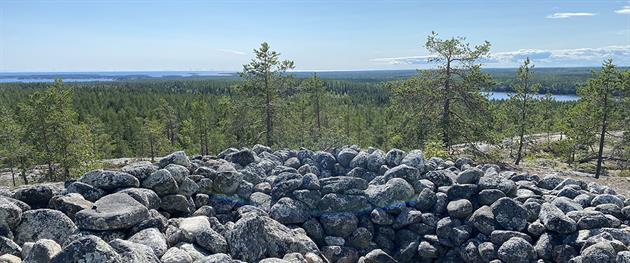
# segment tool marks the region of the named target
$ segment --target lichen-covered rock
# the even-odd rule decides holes
[[[96,236],[90,235],[89,236],[81,237],[75,240],[66,246],[55,256],[51,259],[50,263],[88,263],[86,262],[95,263],[122,263],[124,262],[118,253],[108,244]]]
[[[23,186],[14,192],[13,198],[21,201],[27,204],[34,209],[41,208],[47,208],[48,204],[50,200],[54,195],[53,190],[50,186],[46,185],[30,185],[28,186]]]
[[[79,181],[93,186],[105,190],[112,190],[120,188],[138,187],[140,184],[138,179],[132,175],[127,173],[118,171],[100,170],[96,170],[85,173],[79,180]]]
[[[192,263],[193,261],[192,257],[185,251],[179,248],[175,247],[170,247],[172,248],[168,249],[166,253],[160,258],[162,263]]]
[[[73,221],[60,211],[48,209],[37,209],[24,212],[21,223],[17,227],[15,233],[15,239],[18,244],[22,244],[26,242],[35,242],[40,239],[49,239],[53,240],[59,244],[63,244],[70,235],[74,233],[77,229]]]
[[[12,229],[21,221],[22,217],[22,209],[17,205],[9,200],[11,198],[5,197],[0,197],[0,225],[5,225]]]
[[[233,229],[229,232],[227,240],[230,248],[230,253],[234,258],[249,262],[255,261],[269,257],[282,257],[284,254],[293,252],[302,253],[312,252],[317,253],[319,250],[314,242],[300,229],[291,229],[268,217],[258,215],[251,213],[245,215],[236,222]]]
[[[562,234],[568,234],[576,231],[577,227],[577,223],[572,219],[565,215],[560,209],[553,205],[548,203],[543,203],[540,212],[539,217],[541,221],[549,231],[551,231]]]
[[[168,248],[165,237],[158,229],[154,228],[147,228],[131,236],[128,240],[132,242],[144,245],[150,248],[153,252],[158,258],[164,254]]]
[[[311,209],[307,205],[300,201],[299,201],[286,197],[279,199],[270,209],[270,216],[274,219],[283,224],[299,224],[304,222],[310,218],[311,213]]]
[[[497,252],[498,258],[504,262],[519,263],[530,263],[536,261],[537,255],[532,245],[522,238],[515,237],[510,239],[504,243],[500,246]]]
[[[126,229],[132,227],[149,216],[148,209],[143,205],[128,195],[123,193],[115,193],[106,196],[96,201],[91,209],[85,209],[80,211],[75,214],[75,219],[79,228],[89,230],[105,230]]]
[[[151,248],[145,245],[124,240],[116,239],[108,243],[120,256],[122,262],[147,263],[161,263],[158,257],[156,256]]]
[[[358,220],[356,216],[352,213],[327,213],[320,216],[320,222],[323,228],[327,235],[333,236],[346,237],[350,235],[357,228],[358,224]]]
[[[527,218],[528,212],[521,204],[514,200],[508,197],[505,197],[498,200],[492,204],[491,208],[495,219],[499,225],[508,230],[513,230],[520,231],[526,228],[527,224]]]
[[[408,182],[403,179],[399,178],[392,178],[383,185],[369,185],[365,192],[368,198],[368,201],[373,205],[377,207],[384,207],[392,205],[396,205],[408,201],[412,200],[414,196],[414,189]]]
[[[69,185],[66,189],[68,193],[77,193],[84,197],[87,200],[93,202],[97,201],[97,200],[106,195],[105,191],[101,189],[85,183],[81,182],[74,182]]]
[[[460,218],[466,218],[472,214],[473,212],[473,207],[472,203],[468,200],[464,199],[462,199],[458,200],[452,201],[448,203],[447,208],[448,213],[451,217]]]
[[[9,254],[19,256],[22,252],[22,248],[12,240],[8,238],[1,236],[0,237],[0,254]]]
[[[22,262],[27,263],[47,263],[56,255],[62,250],[61,246],[53,240],[47,239],[40,239],[32,245],[27,255]]]
[[[142,181],[142,187],[151,189],[160,196],[177,193],[179,188],[177,182],[168,170],[164,169],[161,169],[154,172],[147,177]]]
[[[157,171],[158,167],[148,161],[139,161],[127,165],[121,168],[121,171],[132,175],[139,179],[137,180],[142,180],[152,173],[156,171]]]
[[[163,168],[170,164],[175,164],[180,165],[186,167],[191,167],[191,163],[184,151],[179,151],[172,153],[164,157],[159,161],[158,166],[161,168]]]
[[[70,219],[74,219],[75,214],[79,211],[85,209],[89,209],[92,207],[93,203],[89,201],[84,199],[80,194],[74,193],[70,193],[65,195],[57,195],[50,199],[49,207],[60,211],[67,215]]]

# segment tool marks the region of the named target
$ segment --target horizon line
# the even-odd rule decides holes
[[[131,73],[156,72],[206,72],[229,73],[238,73],[242,71],[230,70],[86,70],[84,71],[0,71],[0,74],[30,73],[35,73],[39,74],[44,73],[53,73],[57,74],[64,73]],[[307,72],[349,72],[372,71],[401,71],[424,70],[429,70],[434,68],[411,68],[407,69],[329,69],[315,69],[293,70],[286,72],[294,72],[298,73]],[[538,66],[534,69],[572,68],[599,68],[602,66]],[[518,69],[518,66],[507,66],[505,67],[483,67],[482,69]],[[630,65],[617,65],[618,68],[625,68],[630,67]]]

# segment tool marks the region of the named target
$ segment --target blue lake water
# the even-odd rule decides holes
[[[485,95],[487,95],[490,100],[508,100],[513,93],[505,92],[481,92]],[[565,94],[561,95],[552,95],[553,98],[557,101],[564,101],[566,102],[571,101],[575,101],[579,100],[579,96],[575,95],[568,95]],[[541,94],[536,94],[538,95],[535,95],[537,99],[543,98],[545,96]]]

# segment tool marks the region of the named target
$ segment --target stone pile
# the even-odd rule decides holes
[[[0,262],[135,262],[146,263],[259,262],[263,263],[376,262],[541,262],[630,263],[630,200],[606,186],[554,175],[543,176],[502,170],[496,165],[475,165],[471,159],[461,158],[453,162],[435,158],[425,159],[421,151],[361,149],[355,146],[316,152],[305,150],[272,150],[268,147],[257,145],[251,149],[228,149],[216,156],[197,156],[189,158],[182,152],[172,153],[156,163],[140,162],[127,165],[119,171],[90,171],[77,180],[63,183],[34,185],[0,193]]]

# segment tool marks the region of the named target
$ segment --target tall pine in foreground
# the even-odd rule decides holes
[[[254,49],[255,57],[247,64],[243,65],[243,70],[239,75],[246,81],[243,85],[243,90],[249,95],[257,98],[259,107],[262,106],[265,126],[265,132],[266,144],[271,147],[274,143],[274,112],[276,105],[277,99],[285,87],[287,79],[286,71],[294,68],[294,62],[289,60],[279,61],[280,53],[271,50],[270,46],[264,41],[258,49]]]
[[[430,85],[436,88],[441,98],[440,126],[444,145],[449,148],[455,139],[471,142],[481,140],[486,136],[487,128],[484,124],[489,120],[482,120],[490,115],[485,112],[487,101],[480,93],[481,89],[490,86],[491,80],[489,75],[481,71],[481,60],[489,54],[491,44],[487,41],[482,44],[473,47],[462,37],[456,37],[448,39],[441,39],[436,32],[428,36],[425,46],[430,53],[429,62],[437,63],[437,69],[428,71]]]
[[[619,113],[619,102],[617,96],[622,94],[624,82],[622,78],[622,73],[616,68],[611,59],[604,62],[600,71],[595,74],[594,78],[589,79],[586,85],[578,89],[578,94],[581,98],[579,103],[590,110],[586,112],[593,115],[597,129],[598,137],[598,143],[597,162],[595,176],[597,179],[602,174],[604,157],[604,145],[609,126],[614,119],[620,117],[616,114]]]
[[[531,124],[530,120],[533,113],[534,96],[538,93],[539,85],[532,83],[532,70],[535,65],[530,65],[530,61],[528,57],[519,68],[517,72],[517,77],[516,82],[513,88],[515,92],[510,98],[511,103],[515,106],[519,115],[517,120],[519,141],[518,148],[516,155],[515,164],[519,166],[524,150],[524,137],[527,132],[529,127]]]

